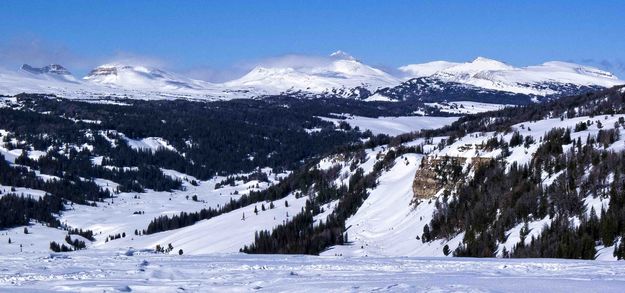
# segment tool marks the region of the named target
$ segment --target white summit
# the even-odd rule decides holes
[[[225,83],[231,87],[254,87],[269,93],[278,93],[288,91],[304,91],[314,93],[330,92],[334,90],[338,91],[360,87],[366,88],[370,90],[398,85],[402,80],[381,70],[362,63],[352,56],[342,51],[333,52],[329,57],[314,58],[314,62],[308,58],[301,58],[306,61],[300,63],[290,62],[283,62],[269,66],[263,65],[257,66],[241,78]],[[298,58],[290,58],[294,61]]]

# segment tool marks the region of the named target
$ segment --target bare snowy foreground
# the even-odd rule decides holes
[[[17,254],[0,256],[0,291],[23,292],[47,292],[54,291],[87,292],[240,292],[254,291],[275,292],[287,291],[308,292],[362,292],[379,291],[402,292],[622,292],[625,288],[625,266],[617,262],[557,260],[551,259],[503,259],[429,258],[358,258],[270,255],[255,255],[233,254],[180,256],[128,251],[109,251],[93,250],[59,254]]]

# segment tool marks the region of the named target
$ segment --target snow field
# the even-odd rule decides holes
[[[186,256],[155,254],[132,250],[104,251],[93,250],[70,253],[48,254],[41,253],[4,255],[0,256],[0,290],[15,292],[237,292],[475,292],[600,292],[604,293],[621,292],[625,286],[625,266],[614,262],[543,259],[493,259],[377,257],[358,258],[336,257],[250,255],[238,254]]]
[[[345,120],[336,118],[318,117],[324,120],[335,123],[337,125],[343,120],[353,127],[359,127],[362,131],[369,130],[374,134],[385,134],[393,136],[425,129],[436,129],[452,123],[458,119],[458,117],[442,117],[420,116],[379,117],[375,118],[349,115]]]

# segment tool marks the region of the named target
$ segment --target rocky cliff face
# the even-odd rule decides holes
[[[422,159],[421,166],[417,171],[413,183],[414,202],[417,202],[424,199],[428,199],[434,197],[440,190],[444,188],[449,190],[453,189],[464,181],[464,178],[470,169],[490,162],[492,158],[481,157],[467,158],[463,157],[437,156],[427,156]]]
[[[117,68],[113,66],[101,66],[94,69],[89,73],[87,77],[98,76],[102,76],[117,75]]]

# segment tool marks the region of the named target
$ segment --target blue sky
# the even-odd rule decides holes
[[[407,64],[436,60],[467,61],[479,56],[486,56],[519,66],[536,64],[551,60],[561,60],[589,64],[613,71],[625,78],[625,1],[453,1],[178,1],[31,1],[3,0],[0,4],[0,64],[7,68],[26,62],[41,65],[54,62],[64,64],[76,73],[83,74],[95,65],[120,59],[134,59],[213,80],[228,79],[261,60],[287,54],[326,55],[338,49],[348,52],[368,64],[391,68]]]

